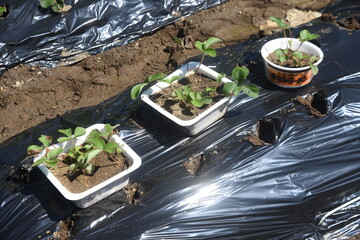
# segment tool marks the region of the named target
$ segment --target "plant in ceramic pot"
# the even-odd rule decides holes
[[[156,84],[149,88],[141,94],[141,98],[146,104],[159,113],[165,119],[176,127],[179,128],[189,135],[195,135],[224,115],[226,111],[231,97],[242,92],[251,97],[257,97],[259,94],[259,88],[251,84],[244,84],[245,79],[249,73],[248,69],[244,67],[235,68],[232,72],[232,76],[235,81],[234,82],[204,65],[200,62],[190,62],[166,77],[169,80],[176,78],[176,81],[165,81],[162,79],[158,80]],[[221,40],[210,37],[207,41],[201,42],[197,41],[195,45],[202,53],[201,62],[207,54],[212,57],[216,56],[216,50],[210,46]],[[141,92],[137,92],[138,84],[132,89],[139,94],[132,96],[133,98],[139,96]]]
[[[38,166],[40,169],[65,198],[75,203],[78,207],[83,208],[87,207],[106,197],[125,186],[129,180],[129,174],[141,165],[141,159],[116,133],[115,127],[108,124],[96,124],[85,129],[78,126],[73,133],[71,129],[58,130],[66,136],[57,139],[58,144],[52,144],[52,137],[43,135],[39,139],[42,145],[30,145],[27,150],[29,154],[35,155],[33,166]]]
[[[319,37],[319,35],[310,33],[309,31],[305,29],[301,31],[298,38],[293,38],[292,33],[290,29],[290,25],[286,24],[281,18],[271,17],[269,19],[277,24],[283,29],[284,37],[272,40],[264,44],[261,50],[261,54],[264,62],[267,78],[276,85],[286,88],[298,88],[307,85],[318,72],[318,66],[321,62],[324,55],[320,48],[309,42]],[[289,37],[288,38],[286,32],[288,32]]]

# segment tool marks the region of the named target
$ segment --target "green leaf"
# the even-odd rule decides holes
[[[217,53],[216,55],[216,50],[212,48],[207,48],[209,49],[204,50],[204,54],[205,53],[211,57],[216,57]]]
[[[109,153],[113,153],[116,149],[118,147],[118,143],[114,142],[110,142],[106,143],[106,144],[103,150]]]
[[[57,3],[54,3],[51,7],[51,9],[55,12],[60,12],[63,8],[64,7],[62,2],[58,1],[55,2]]]
[[[189,85],[187,85],[183,87],[182,88],[187,95],[189,95],[189,94],[191,91],[191,86]]]
[[[95,146],[101,149],[103,149],[105,145],[105,140],[103,138],[99,137],[92,137],[94,138],[87,139],[87,142],[94,145]]]
[[[217,82],[221,82],[221,79],[227,76],[226,75],[225,73],[221,73],[216,77],[216,80]]]
[[[71,137],[61,137],[57,139],[57,142],[62,143],[71,139]]]
[[[63,151],[63,149],[61,148],[56,148],[51,150],[46,154],[48,155],[46,155],[48,159],[51,159],[56,157],[62,153]]]
[[[68,137],[71,137],[72,135],[72,129],[70,128],[68,129],[61,129],[57,131],[61,133],[62,133]]]
[[[232,78],[236,81],[238,85],[242,84],[242,83],[246,78],[249,74],[249,69],[245,67],[237,67],[232,70]]]
[[[298,51],[294,51],[291,55],[299,59],[303,59],[304,58],[304,54],[303,53]]]
[[[149,83],[155,81],[161,80],[166,77],[166,74],[162,73],[157,73],[150,75],[147,79],[146,77],[145,83]]]
[[[281,63],[285,62],[288,58],[287,55],[286,56],[283,49],[277,49],[274,53],[274,55],[278,58]]]
[[[201,51],[202,53],[205,49],[204,48],[204,43],[199,41],[196,41],[195,43],[195,47]]]
[[[52,138],[49,136],[45,135],[41,135],[39,138],[39,141],[46,147],[47,147],[51,144]]]
[[[100,137],[104,134],[102,133],[96,129],[94,129],[88,134],[87,139],[88,139],[96,137]]]
[[[203,98],[202,101],[204,104],[211,104],[212,103],[212,99],[210,98]]]
[[[56,168],[58,163],[59,162],[55,159],[47,159],[43,161],[45,162],[44,163],[47,167],[52,168]]]
[[[76,128],[74,132],[74,137],[78,137],[82,136],[86,134],[86,132],[85,128],[81,127],[76,127]]]
[[[39,166],[37,165],[44,164],[44,160],[45,160],[47,159],[43,157],[39,159],[31,165],[33,166],[31,167]]]
[[[192,99],[191,104],[198,108],[199,108],[203,106],[203,102],[199,100],[193,100]]]
[[[315,65],[313,64],[311,64],[309,65],[312,71],[313,71],[313,75],[316,75],[318,72],[318,67]]]
[[[284,29],[286,29],[290,27],[290,25],[286,24],[281,18],[275,17],[270,17],[269,20],[274,22],[280,27]]]
[[[221,39],[214,37],[210,37],[209,39],[204,42],[204,50],[207,50],[210,46],[214,44],[222,41]]]
[[[260,92],[259,88],[255,85],[251,84],[245,84],[240,87],[242,87],[242,91],[247,95],[250,97],[255,98],[259,96],[259,90]]]
[[[90,164],[87,164],[85,168],[84,168],[86,176],[87,175],[92,175],[95,169],[94,165]]]
[[[179,44],[180,46],[184,46],[184,40],[180,38],[174,38],[175,43]]]
[[[196,100],[199,99],[198,94],[197,96],[197,92],[190,92],[189,95],[192,100]],[[201,99],[201,96],[200,97]]]
[[[74,163],[70,165],[68,169],[68,173],[69,175],[73,175],[75,174],[77,170],[80,166],[78,163]]]
[[[222,93],[226,96],[232,95],[233,94],[235,89],[237,86],[237,84],[232,82],[228,82],[223,85]]]
[[[215,91],[216,89],[217,88],[206,87],[205,90],[207,92]]]
[[[55,3],[55,0],[40,0],[40,6],[43,8],[47,8],[51,6],[51,5]]]
[[[0,16],[1,18],[6,11],[7,11],[6,7],[0,7]]]
[[[37,153],[45,149],[43,146],[34,145],[30,145],[27,149],[27,153],[30,154]]]
[[[169,80],[169,78],[165,78],[161,80],[158,81],[160,82],[165,82],[169,84],[170,84],[175,81],[182,78],[181,76],[175,76],[171,77]]]
[[[135,85],[131,90],[131,98],[134,100],[139,96],[143,88],[147,85],[149,84],[147,83],[142,83]]]
[[[101,152],[103,151],[100,149],[94,149],[89,151],[86,153],[87,159],[86,159],[87,161],[85,162],[89,162],[90,161],[95,157]]]
[[[300,32],[299,41],[301,42],[310,41],[315,39],[319,37],[321,35],[317,34],[312,34],[306,29],[305,29]]]
[[[319,60],[319,57],[314,55],[312,57],[311,55],[310,62],[311,64]]]

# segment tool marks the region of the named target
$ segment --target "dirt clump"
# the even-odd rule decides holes
[[[314,94],[309,94],[304,97],[298,96],[294,99],[293,100],[294,103],[297,103],[302,105],[306,107],[308,112],[310,116],[317,118],[323,117],[327,115],[328,107],[328,106],[325,94],[321,91],[318,92]]]

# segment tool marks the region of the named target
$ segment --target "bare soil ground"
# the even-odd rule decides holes
[[[218,6],[182,19],[134,42],[90,57],[74,65],[57,67],[52,69],[42,69],[25,65],[20,65],[9,70],[0,77],[0,143],[11,137],[46,120],[60,116],[70,110],[96,105],[111,97],[121,93],[130,86],[143,81],[144,77],[157,72],[169,73],[186,60],[181,53],[176,50],[176,44],[172,39],[176,37],[192,36],[194,40],[204,40],[211,36],[223,39],[223,43],[217,46],[233,45],[240,42],[254,34],[258,34],[260,25],[270,16],[284,17],[287,10],[294,8],[305,10],[314,10],[323,8],[333,0],[230,0]],[[191,56],[198,55],[196,51],[190,51]]]

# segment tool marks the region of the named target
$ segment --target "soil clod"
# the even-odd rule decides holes
[[[254,133],[249,134],[249,136],[245,138],[245,140],[250,142],[253,146],[259,146],[270,145],[276,143],[278,139],[280,127],[280,122],[278,119],[268,118],[267,119],[263,119],[258,121],[255,128],[256,128]]]
[[[338,20],[337,22],[340,26],[345,28],[351,31],[353,31],[360,30],[360,14],[359,16],[349,17]]]
[[[57,239],[66,240],[70,238],[72,229],[74,228],[75,224],[75,219],[71,216],[66,219],[60,222],[56,232],[53,233],[54,238]]]
[[[183,163],[183,165],[192,176],[197,175],[203,163],[204,162],[206,161],[206,157],[205,154],[201,154],[199,155],[190,157],[188,160]]]
[[[124,190],[127,195],[127,200],[129,204],[133,204],[137,202],[140,198],[140,197],[143,193],[142,189],[141,184],[135,183],[133,184],[129,184],[124,187]]]
[[[323,91],[319,91],[313,95],[309,94],[304,97],[298,96],[293,101],[302,105],[306,107],[310,116],[318,118],[323,117],[327,115],[328,107],[326,97]]]

